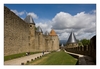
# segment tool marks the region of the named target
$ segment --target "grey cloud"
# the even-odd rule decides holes
[[[96,22],[96,14],[95,16],[96,11],[94,14],[92,13],[93,14],[89,13],[81,12],[73,16],[71,14],[64,12],[61,12],[57,13],[55,17],[51,20],[50,20],[49,24],[47,21],[45,24],[43,23],[37,25],[41,25],[44,30],[46,30],[44,29],[51,31],[49,30],[54,29],[59,36],[60,40],[67,40],[71,31],[73,31],[75,34],[77,39],[88,38],[88,39],[92,37],[95,33],[96,29],[96,24],[95,26]]]
[[[53,25],[52,23],[53,27],[51,28],[58,29],[69,29],[67,28],[79,29],[89,27],[87,26],[91,25],[91,22],[95,22],[96,20],[94,13],[93,15],[91,14],[86,14],[83,12],[76,14],[78,15],[73,16],[69,15],[71,16],[67,15],[69,13],[62,12],[60,13],[59,13],[54,17],[52,21],[53,21]]]
[[[61,12],[63,13],[58,13],[53,19],[53,23],[55,23],[51,25],[53,25],[52,29],[53,28],[57,30],[60,30],[56,32],[60,34],[60,38],[63,39],[61,38],[65,39],[62,34],[65,32],[68,34],[70,34],[71,31],[75,32],[78,39],[79,37],[79,39],[86,38],[90,38],[90,34],[93,35],[96,30],[96,25],[95,27],[96,19],[96,15],[92,13],[93,14],[82,12],[78,13],[78,14],[73,16],[69,14],[70,15],[66,15],[69,13]],[[65,34],[66,36],[66,40],[69,36]]]

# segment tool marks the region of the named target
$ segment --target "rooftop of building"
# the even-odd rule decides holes
[[[52,36],[57,36],[56,32],[52,29],[49,35]]]
[[[25,19],[23,20],[27,23],[31,23],[35,25],[35,23],[31,15],[27,15]]]
[[[49,35],[49,32],[47,31],[43,34],[45,35]]]
[[[67,43],[77,43],[77,40],[73,32],[71,32],[69,37]]]
[[[40,32],[43,33],[43,32],[40,26],[38,26],[36,32]]]

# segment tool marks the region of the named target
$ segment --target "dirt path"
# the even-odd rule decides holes
[[[26,63],[27,61],[31,61],[31,59],[35,60],[34,59],[43,55],[42,53],[38,53],[36,54],[35,54],[23,57],[15,59],[9,60],[4,62],[4,65],[21,65],[21,63]],[[50,52],[45,52],[44,55],[49,53]]]

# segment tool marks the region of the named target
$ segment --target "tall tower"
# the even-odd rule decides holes
[[[50,44],[49,33],[47,30],[44,35],[45,41],[45,51],[50,51],[50,47],[49,49],[50,45],[49,47]]]
[[[34,43],[35,39],[35,24],[31,15],[27,15],[25,19],[24,20],[25,22],[29,24],[29,37],[28,35],[29,40],[29,44],[30,52],[36,51],[35,50],[35,41]]]
[[[73,32],[72,31],[68,39],[67,44],[67,48],[73,48],[78,46],[77,40]]]
[[[51,49],[54,50],[58,50],[59,48],[59,39],[55,31],[52,29],[49,35],[50,35],[50,37],[52,41],[52,45]]]
[[[44,50],[44,43],[43,32],[40,26],[38,26],[36,32],[37,39],[36,37],[37,41],[37,47],[36,45],[37,49],[37,50],[42,51]]]

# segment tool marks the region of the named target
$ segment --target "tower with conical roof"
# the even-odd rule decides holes
[[[44,49],[45,44],[45,40],[43,36],[43,32],[41,27],[39,25],[36,30],[36,46],[38,51],[43,51]]]
[[[55,31],[54,30],[53,28],[52,30],[51,30],[49,35],[51,40],[52,40],[52,48],[51,49],[55,50],[59,49],[59,39]]]
[[[59,49],[59,39],[55,31],[53,30],[51,30],[50,35],[47,31],[44,35],[42,29],[40,26],[36,28],[35,25],[34,21],[31,15],[27,15],[25,19],[24,20],[19,17],[9,9],[6,7],[4,7],[4,30],[5,28],[4,33],[5,33],[4,36],[4,49],[5,53],[4,54],[5,56],[15,54],[26,52],[35,52],[39,51],[37,52],[44,51],[55,51]]]
[[[47,36],[49,35],[49,32],[47,31],[43,34]]]
[[[64,47],[63,42],[60,47],[60,49],[62,49],[63,51]]]
[[[31,47],[30,50],[31,51],[33,52],[33,49],[35,52],[35,24],[33,19],[31,15],[27,15],[25,19],[24,20],[25,22],[29,24],[29,37],[28,35],[29,41],[29,46]]]
[[[63,45],[62,43],[61,47],[65,46]]]
[[[45,42],[45,51],[50,51],[50,46],[51,42],[49,41],[51,41],[49,36],[49,32],[47,30],[44,34]]]
[[[76,43],[77,41],[75,36],[73,32],[72,31],[68,39],[67,43]]]
[[[56,32],[52,29],[49,35],[52,36],[57,36]]]
[[[71,32],[67,42],[67,48],[71,48],[76,47],[78,46],[76,37],[75,36],[73,32]]]
[[[40,33],[44,33],[43,32],[40,26],[38,26],[36,32]]]
[[[31,23],[35,25],[34,21],[31,15],[27,15],[25,19],[23,20],[27,23]]]

